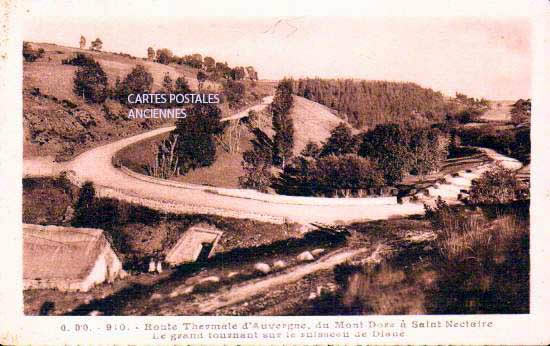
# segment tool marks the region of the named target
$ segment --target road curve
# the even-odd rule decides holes
[[[244,189],[242,195],[232,195],[213,193],[206,188],[193,185],[176,187],[145,180],[132,176],[113,166],[111,160],[116,152],[127,146],[145,139],[173,130],[174,126],[157,129],[95,148],[81,154],[70,161],[47,169],[45,175],[53,175],[64,170],[73,171],[80,181],[90,181],[99,187],[115,191],[113,197],[162,209],[163,203],[170,206],[170,210],[179,213],[201,213],[260,220],[261,221],[310,223],[314,222],[331,224],[336,223],[349,223],[355,221],[385,219],[395,216],[404,216],[423,213],[424,209],[422,203],[409,203],[386,205],[346,205],[317,205],[313,203],[298,204],[286,203],[275,198],[272,202],[267,194],[264,200],[247,197]],[[30,175],[41,166],[25,159],[25,174]],[[248,115],[249,108],[229,118],[237,119]],[[251,108],[258,110],[266,106],[265,102]]]
[[[392,216],[417,214],[423,212],[423,206],[418,204],[390,205],[357,206],[349,205],[335,207],[331,206],[301,205],[262,201],[244,197],[223,195],[212,193],[207,189],[188,187],[178,187],[163,185],[133,177],[114,167],[110,160],[116,152],[129,145],[150,137],[173,130],[174,127],[161,128],[95,148],[83,153],[72,160],[64,164],[62,170],[72,170],[81,181],[90,181],[99,186],[115,189],[119,192],[117,198],[130,200],[133,195],[145,200],[166,201],[177,206],[177,210],[182,213],[191,212],[197,213],[197,206],[202,207],[205,213],[210,214],[256,219],[263,221],[269,220],[281,222],[285,221],[303,223],[320,222],[324,223],[347,222],[362,220],[385,219]]]
[[[25,160],[25,176],[42,176],[55,175],[62,171],[73,171],[79,181],[91,181],[99,188],[115,191],[110,196],[162,210],[164,204],[170,207],[171,211],[179,213],[201,213],[235,217],[282,223],[287,222],[309,223],[313,222],[328,223],[349,222],[363,220],[386,219],[390,217],[423,213],[423,205],[408,203],[401,205],[350,205],[332,206],[328,205],[294,204],[249,198],[243,189],[244,196],[234,196],[213,193],[206,188],[197,186],[179,187],[169,186],[136,178],[113,166],[111,160],[116,152],[129,145],[154,136],[171,131],[176,127],[171,126],[157,129],[94,148],[79,155],[72,160],[61,164],[45,165],[32,160]],[[247,115],[250,109],[260,110],[270,102],[269,98],[260,104],[245,110],[223,120],[241,118]]]

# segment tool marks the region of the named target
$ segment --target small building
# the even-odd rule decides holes
[[[31,224],[23,224],[23,273],[24,289],[57,289],[63,291],[87,291],[95,285],[105,282],[113,282],[116,278],[125,274],[122,268],[122,264],[113,250],[101,229],[81,228],[35,225]]]
[[[199,223],[188,228],[180,237],[177,242],[168,252],[164,261],[171,265],[176,265],[193,262],[206,259],[210,257],[214,254],[216,246],[223,232],[212,226],[204,223]]]

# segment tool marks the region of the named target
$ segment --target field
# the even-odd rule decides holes
[[[482,120],[493,122],[508,122],[511,120],[511,116],[510,111],[515,101],[510,101],[492,101],[490,109],[479,118]]]

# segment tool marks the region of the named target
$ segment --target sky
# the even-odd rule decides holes
[[[171,49],[177,55],[197,53],[227,62],[230,66],[253,65],[262,79],[279,79],[286,76],[299,77],[350,78],[378,80],[411,81],[449,95],[459,92],[476,97],[513,100],[530,97],[531,71],[531,27],[527,17],[511,16],[507,13],[475,16],[466,11],[430,13],[429,17],[415,14],[394,16],[394,12],[363,15],[328,16],[303,10],[295,16],[280,16],[263,13],[256,16],[224,16],[220,13],[207,17],[186,16],[190,13],[183,8],[167,13],[156,9],[138,8],[123,12],[106,4],[93,6],[73,6],[70,1],[60,8],[44,6],[44,2],[31,1],[26,8],[26,15],[23,21],[23,39],[38,42],[48,42],[77,47],[81,33],[89,42],[99,36],[103,42],[103,50],[129,53],[136,56],[145,56],[147,47]]]

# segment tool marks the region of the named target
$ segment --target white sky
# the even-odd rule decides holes
[[[165,1],[121,2],[28,1],[25,5],[23,38],[30,41],[49,42],[77,47],[81,33],[90,41],[97,37],[102,38],[104,50],[129,53],[138,56],[145,56],[147,47],[168,48],[179,55],[197,52],[234,65],[253,65],[259,72],[260,78],[277,79],[287,76],[351,77],[355,78],[412,81],[453,96],[456,90],[472,96],[494,99],[512,99],[530,97],[531,68],[530,23],[526,16],[529,6],[519,6],[517,2],[489,1],[483,4],[465,0],[459,5],[443,0],[432,2],[414,2],[425,6],[396,1],[380,7],[369,1],[349,8],[345,0],[340,0],[330,7],[312,6],[313,2],[306,1],[290,5],[284,1],[278,2],[278,6],[262,7],[257,2],[239,1],[193,4],[182,2],[172,5]],[[210,17],[188,17],[206,14]],[[322,16],[329,14],[348,16]]]

